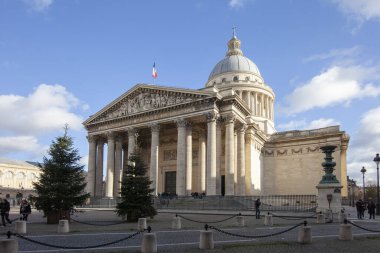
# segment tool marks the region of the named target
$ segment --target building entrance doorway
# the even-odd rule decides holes
[[[176,193],[176,173],[175,171],[171,171],[169,172],[165,172],[165,186],[164,188],[166,193],[172,195]]]

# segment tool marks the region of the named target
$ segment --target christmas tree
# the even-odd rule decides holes
[[[121,185],[121,202],[117,204],[116,211],[119,216],[126,217],[128,222],[136,222],[140,218],[148,217],[152,217],[157,214],[155,209],[152,204],[153,195],[151,193],[155,190],[150,188],[150,184],[152,183],[146,175],[147,168],[140,156],[137,154],[132,154],[129,159],[129,164],[127,168],[123,174]]]
[[[44,211],[44,215],[48,217],[48,223],[53,223],[57,223],[59,219],[70,218],[68,217],[69,212],[74,206],[83,204],[89,196],[84,190],[86,186],[85,176],[83,170],[84,166],[79,163],[81,158],[78,153],[78,150],[73,147],[73,138],[67,135],[68,128],[66,125],[64,135],[53,140],[48,152],[49,157],[44,157],[40,176],[38,182],[32,184],[37,192],[38,196],[34,197],[36,209]],[[49,218],[52,220],[49,222]]]

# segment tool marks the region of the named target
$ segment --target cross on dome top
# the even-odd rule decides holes
[[[237,55],[243,55],[243,53],[240,48],[240,45],[241,43],[239,39],[237,39],[236,34],[236,26],[235,26],[231,29],[233,29],[233,36],[228,43],[228,50],[226,54],[226,56]]]

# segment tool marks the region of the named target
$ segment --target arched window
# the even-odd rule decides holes
[[[14,187],[13,182],[14,174],[10,171],[8,171],[4,173],[4,186],[7,187]]]
[[[244,78],[246,79],[244,80],[249,81],[250,79],[250,77],[248,76]]]
[[[238,76],[234,76],[233,79],[234,82],[238,82],[239,81],[239,77]]]

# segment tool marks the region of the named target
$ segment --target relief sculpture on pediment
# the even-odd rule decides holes
[[[195,98],[181,96],[181,95],[162,94],[156,93],[150,93],[147,92],[143,93],[139,93],[133,97],[129,96],[124,99],[120,102],[118,107],[111,112],[109,111],[105,113],[101,119],[111,119],[149,110],[161,108],[174,105],[193,101]]]

